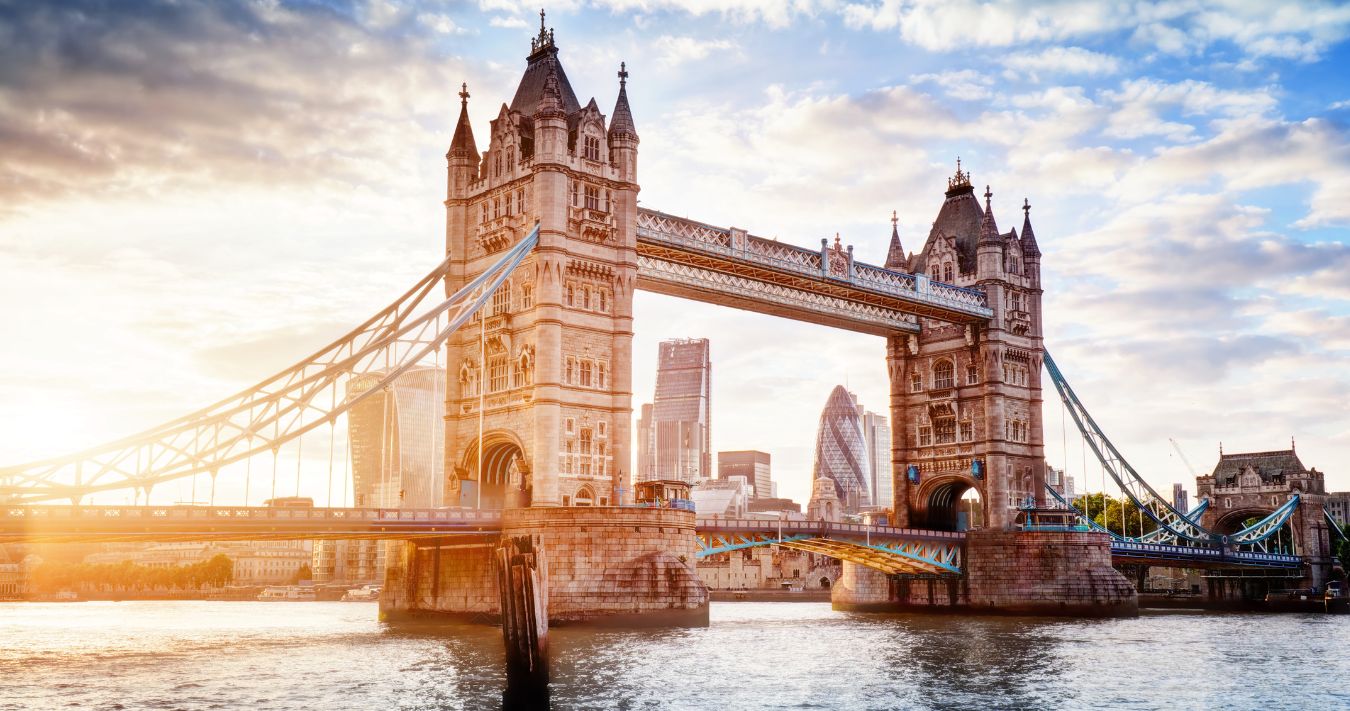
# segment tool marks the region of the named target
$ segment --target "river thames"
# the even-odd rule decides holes
[[[554,709],[1006,709],[1350,709],[1350,616],[1162,612],[1116,621],[834,613],[827,603],[713,603],[709,628],[672,630],[603,630],[560,628],[551,631]],[[152,602],[0,603],[0,709],[479,709],[499,707],[504,676],[500,630],[484,626],[393,626],[379,623],[372,603]]]

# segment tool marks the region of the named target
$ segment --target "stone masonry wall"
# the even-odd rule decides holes
[[[1137,593],[1129,581],[1111,566],[1109,543],[1104,534],[1065,532],[970,531],[963,556],[964,577],[947,579],[889,579],[884,573],[852,563],[844,563],[844,572],[831,597],[836,609],[862,611],[923,610],[1097,617],[1137,615],[1138,608]]]
[[[602,507],[508,509],[504,514],[503,535],[541,535],[547,565],[550,623],[574,622],[667,625],[707,625],[709,593],[694,571],[694,517],[691,512],[663,509]],[[441,545],[408,543],[401,546],[401,555],[389,565],[385,590],[381,600],[381,614],[385,619],[429,615],[459,617],[472,620],[493,620],[500,613],[489,546],[456,546],[453,541]]]

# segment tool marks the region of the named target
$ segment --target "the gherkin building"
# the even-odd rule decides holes
[[[846,512],[856,512],[861,508],[871,505],[869,481],[871,476],[867,451],[858,405],[854,397],[842,386],[836,386],[831,393],[820,418],[815,453],[813,479],[829,479],[834,482],[840,499]]]

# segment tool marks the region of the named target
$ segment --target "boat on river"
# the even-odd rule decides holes
[[[346,591],[341,600],[345,602],[369,602],[378,601],[382,589],[381,585],[368,584],[358,588],[353,588]]]
[[[300,586],[268,586],[256,597],[260,601],[314,601],[316,597],[316,590],[311,586]]]

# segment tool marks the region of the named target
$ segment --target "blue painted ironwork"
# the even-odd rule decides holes
[[[984,464],[983,460],[973,458],[971,466],[972,476],[978,480],[983,479],[984,471]]]
[[[697,558],[749,548],[776,545],[851,561],[891,573],[919,572],[945,574],[961,574],[960,553],[964,535],[959,533],[816,521],[780,521],[769,519],[701,519],[698,523],[699,550],[695,553]]]
[[[1190,544],[1210,546],[1220,545],[1231,546],[1251,545],[1259,546],[1285,523],[1293,511],[1284,507],[1265,519],[1228,536],[1222,536],[1206,529],[1176,508],[1148,484],[1128,462],[1105,434],[1079,399],[1048,351],[1043,351],[1045,366],[1063,403],[1075,422],[1080,433],[1105,470],[1130,500],[1166,533],[1159,536]]]
[[[917,465],[910,464],[907,469],[907,476],[911,484],[915,484],[919,483],[920,477],[920,471]]]

